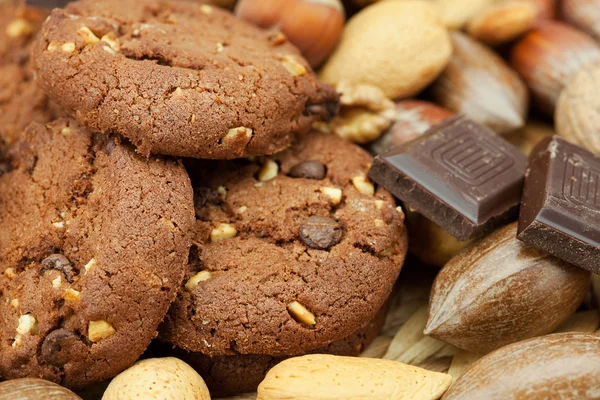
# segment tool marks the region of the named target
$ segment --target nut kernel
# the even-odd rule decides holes
[[[16,330],[19,335],[33,334],[34,335],[38,333],[38,324],[36,319],[33,315],[29,314],[25,314],[20,316],[18,322],[18,326]]]
[[[265,163],[260,171],[258,175],[258,180],[262,182],[268,181],[273,179],[277,176],[279,171],[279,167],[277,163],[271,159],[267,159]]]
[[[363,175],[358,175],[358,176],[353,177],[352,182],[354,186],[361,194],[373,196],[375,191],[374,185]]]
[[[98,43],[100,39],[87,27],[83,26],[77,32],[79,36],[83,39],[86,44],[94,44]]]
[[[377,227],[384,227],[385,225],[384,221],[380,219],[375,219],[374,221],[374,225]]]
[[[79,291],[69,288],[65,291],[63,298],[68,301],[72,302],[76,302],[80,300],[81,296]]]
[[[163,217],[162,216],[161,221],[163,224],[164,225],[171,230],[174,230],[175,228],[175,224],[169,219],[165,217]]]
[[[315,326],[316,322],[314,314],[312,313],[301,304],[297,301],[293,301],[287,305],[288,310],[292,317],[297,321],[306,325],[311,326]]]
[[[17,18],[10,23],[6,28],[6,33],[9,37],[14,38],[18,37],[27,36],[33,33],[33,26],[26,20],[21,18]]]
[[[9,267],[10,268],[6,268],[5,272],[4,270],[4,275],[8,278],[12,279],[18,276],[17,275],[15,268]]]
[[[325,195],[331,199],[333,205],[336,206],[340,204],[342,199],[342,190],[337,188],[331,187],[322,187],[319,189],[321,193]]]
[[[237,127],[235,128],[230,128],[228,132],[224,139],[224,140],[231,139],[232,139],[239,136],[245,136],[249,139],[253,134],[253,129],[245,127]]]
[[[91,270],[99,265],[96,259],[94,258],[92,258],[84,267],[85,274],[86,274]]]
[[[66,127],[61,130],[61,134],[64,136],[66,136],[70,135],[71,131],[71,128],[70,127]]]
[[[109,33],[102,36],[100,40],[106,42],[110,47],[110,48],[116,52],[120,51],[120,45],[114,33]]]
[[[210,239],[213,243],[218,241],[235,237],[237,234],[237,230],[232,224],[222,223],[212,230],[210,235]]]
[[[89,340],[95,343],[115,333],[115,329],[110,323],[104,320],[99,320],[95,321],[90,321],[88,327],[88,336]]]
[[[19,307],[20,303],[18,299],[12,299],[10,302],[10,306],[16,309]]]
[[[194,275],[186,282],[185,287],[186,291],[191,291],[195,289],[199,282],[209,280],[211,277],[211,272],[206,270],[204,270]]]
[[[200,6],[200,11],[206,15],[210,15],[213,11],[212,7],[208,5],[204,4]]]
[[[61,283],[62,285],[62,280],[60,275],[53,279],[52,281],[52,285],[54,289],[60,288]]]
[[[281,58],[280,61],[283,66],[288,72],[294,76],[300,76],[304,75],[307,71],[305,66],[300,63],[292,56],[286,55]]]
[[[375,205],[376,209],[381,210],[383,208],[384,202],[383,200],[375,200]]]

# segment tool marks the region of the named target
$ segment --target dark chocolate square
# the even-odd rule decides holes
[[[518,227],[518,238],[527,244],[576,265],[600,274],[600,157],[596,156],[584,149],[555,136],[544,139],[535,147],[530,157],[522,200],[521,211]]]
[[[458,116],[441,123],[416,140],[385,153],[376,158],[369,174],[371,179],[447,231],[461,240],[466,240],[488,232],[517,217],[526,165],[526,157],[507,141],[493,133],[490,129],[462,116]]]

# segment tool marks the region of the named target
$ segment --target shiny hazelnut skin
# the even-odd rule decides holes
[[[312,67],[320,65],[335,48],[341,37],[345,22],[345,12],[340,0],[288,0],[284,1],[276,0],[240,0],[235,9],[235,14],[239,17],[264,28],[277,28],[286,36],[289,41],[298,47]]]
[[[532,95],[534,107],[548,115],[553,115],[560,93],[574,73],[584,66],[600,60],[600,45],[591,37],[575,28],[560,22],[547,21],[540,24],[519,41],[515,45],[511,51],[510,60],[511,65],[526,83]]]

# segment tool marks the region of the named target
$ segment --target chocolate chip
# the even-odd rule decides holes
[[[60,271],[68,282],[72,284],[74,273],[73,268],[70,262],[64,255],[58,254],[53,254],[42,261],[41,266],[42,266],[41,271],[42,275],[45,271],[54,269]]]
[[[62,367],[67,363],[74,360],[83,360],[84,356],[87,351],[87,347],[76,334],[63,328],[59,328],[49,333],[44,340],[41,347],[40,356],[41,360],[46,363],[58,367]]]
[[[307,105],[304,112],[304,115],[311,116],[315,116],[324,121],[329,121],[333,119],[337,115],[339,108],[339,102],[327,102],[322,104],[315,104]]]
[[[295,178],[303,178],[308,179],[321,180],[325,178],[327,170],[325,165],[318,161],[305,161],[292,167],[288,175]]]
[[[343,234],[342,226],[336,221],[328,217],[312,216],[307,218],[301,226],[299,232],[301,241],[308,246],[315,249],[326,249],[340,242]]]

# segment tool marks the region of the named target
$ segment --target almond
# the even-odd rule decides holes
[[[524,245],[516,237],[517,224],[513,223],[472,244],[447,263],[436,278],[431,293],[429,315],[425,334],[452,344],[465,350],[484,353],[513,342],[551,332],[570,316],[581,303],[589,288],[590,273]]]
[[[71,391],[55,383],[46,380],[34,378],[23,378],[5,381],[0,383],[0,400],[35,400],[39,399],[50,400],[81,400],[81,398]]]
[[[495,3],[487,7],[470,20],[467,26],[467,30],[470,35],[478,40],[490,45],[498,45],[512,41],[526,32],[533,27],[536,21],[539,11],[536,5],[532,2],[520,0],[513,0],[511,1],[503,1]]]
[[[506,346],[484,357],[475,363],[461,376],[456,381],[444,396],[442,400],[465,399],[561,399],[566,400],[599,398],[600,392],[600,335],[583,333],[559,333],[526,340]]]
[[[562,0],[562,14],[565,20],[566,21],[597,39],[600,39],[600,0]]]
[[[585,148],[594,153],[600,153],[600,136],[597,131],[600,124],[600,98],[598,94],[600,87],[600,62],[583,68],[576,73],[560,95],[555,114],[555,122],[557,133],[566,139]]]
[[[524,125],[528,106],[528,97],[525,85],[503,60],[490,49],[462,33],[455,32],[451,34],[454,52],[449,65],[440,77],[431,87],[431,92],[434,102],[455,112],[464,114],[472,119],[489,127],[500,134],[507,133],[520,128]]]
[[[259,386],[257,400],[301,399],[306,400],[334,400],[338,399],[359,400],[378,400],[382,399],[399,400],[409,399],[432,400],[438,399],[447,389],[452,379],[449,375],[430,371],[393,361],[368,358],[359,358],[317,354],[287,359],[271,369]]]
[[[376,155],[395,147],[408,142],[418,137],[435,125],[448,118],[452,117],[453,113],[446,109],[430,102],[419,100],[404,100],[396,102],[393,124],[378,140],[371,144],[370,149],[372,153]]]
[[[541,111],[549,115],[553,114],[560,92],[568,82],[570,77],[583,66],[593,63],[600,58],[600,46],[588,35],[574,28],[562,23],[549,21],[541,24],[530,32],[515,45],[511,52],[510,58],[512,66],[525,81],[532,94],[534,106]]]
[[[340,43],[320,72],[321,79],[328,83],[337,84],[342,80],[352,84],[364,83],[379,87],[389,99],[410,97],[418,93],[435,79],[441,72],[449,61],[452,51],[449,35],[434,7],[423,1],[408,0],[404,1],[380,1],[366,8],[351,18],[343,32]]]

